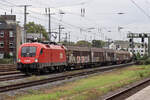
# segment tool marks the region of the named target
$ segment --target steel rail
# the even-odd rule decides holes
[[[24,75],[14,75],[16,76],[12,76],[4,77],[0,78],[0,82],[5,81],[13,80],[17,79],[26,78],[28,76]]]
[[[64,75],[58,76],[45,79],[39,80],[28,82],[27,82],[16,84],[6,86],[0,87],[0,93],[5,92],[12,90],[13,90],[29,87],[39,85],[48,83],[52,82],[59,81],[72,78],[81,76],[93,74],[99,72],[103,72],[117,68],[119,68],[131,65],[134,63],[130,64],[132,63],[128,64],[126,64],[116,65],[104,67],[91,70],[87,70],[83,72],[84,71],[80,72],[74,73],[69,74],[71,73]]]

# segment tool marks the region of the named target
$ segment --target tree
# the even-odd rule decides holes
[[[43,28],[45,27],[40,24],[36,24],[33,22],[28,22],[30,23],[26,24],[27,33],[42,33],[45,38],[48,39],[48,33],[47,33],[45,28]]]
[[[139,60],[141,59],[141,56],[139,52],[136,54],[136,59]]]
[[[62,41],[60,43],[66,46],[67,45],[74,46],[76,44],[74,42]]]
[[[105,42],[101,40],[92,40],[92,46],[95,47],[102,48],[105,44]]]
[[[83,40],[81,40],[77,42],[76,45],[79,46],[88,46],[88,47],[92,45],[90,42]]]

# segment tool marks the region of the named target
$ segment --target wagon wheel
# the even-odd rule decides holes
[[[70,65],[69,67],[68,65],[66,68],[67,71],[70,71],[71,69]]]

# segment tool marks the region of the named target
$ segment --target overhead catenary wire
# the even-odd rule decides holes
[[[140,11],[150,19],[150,15],[147,13],[146,12],[143,8],[138,5],[134,0],[130,0]]]
[[[83,29],[83,31],[87,32],[87,27],[80,27],[76,25],[63,21],[60,22],[61,23],[66,27],[78,29]],[[5,0],[0,0],[4,2],[4,3],[8,3],[7,4],[3,6],[12,7],[19,7],[15,4],[10,2],[11,1]],[[58,18],[52,17],[52,19],[53,19],[57,22],[59,22],[59,20]],[[30,12],[34,14],[36,13],[34,11],[28,10],[29,12],[32,11]],[[28,16],[32,17],[30,18],[34,18],[36,17],[33,15],[30,16],[30,13]],[[44,21],[44,20],[36,16],[37,18],[35,19],[38,19]],[[58,11],[58,9],[54,7],[54,9],[57,9]],[[89,1],[90,0],[88,0],[88,1]],[[20,9],[19,8],[19,10],[20,10]],[[35,13],[33,13],[33,12],[34,12]],[[21,14],[21,13],[20,12],[20,14]],[[85,19],[85,18],[84,17],[84,19]],[[89,21],[89,20],[88,19],[88,21]]]

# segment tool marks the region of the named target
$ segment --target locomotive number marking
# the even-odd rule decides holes
[[[30,60],[26,60],[23,62],[32,62]]]
[[[60,59],[63,59],[63,55],[64,54],[60,53]]]

